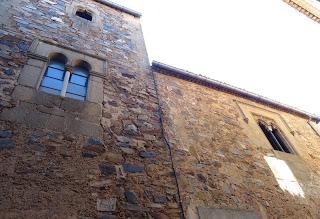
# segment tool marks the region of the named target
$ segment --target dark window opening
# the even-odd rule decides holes
[[[289,144],[282,134],[278,129],[271,127],[269,128],[268,126],[261,122],[259,122],[259,125],[265,135],[272,146],[274,150],[281,151],[287,153],[293,153],[293,151],[289,145]]]
[[[77,9],[76,15],[87,20],[92,21],[92,14],[89,12],[85,10],[79,9],[78,11]]]

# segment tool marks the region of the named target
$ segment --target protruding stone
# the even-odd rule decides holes
[[[121,149],[124,153],[129,154],[134,154],[135,152],[135,150],[130,148],[121,147]]]
[[[0,138],[11,138],[13,135],[12,131],[0,131]]]
[[[100,181],[94,181],[90,182],[90,186],[93,187],[99,188],[104,187],[112,183],[112,181],[110,180],[104,180]]]
[[[117,136],[117,141],[120,142],[125,143],[129,143],[130,141],[131,140],[127,137],[123,136]]]
[[[166,196],[154,196],[154,201],[155,203],[159,203],[162,204],[167,202],[167,200]]]
[[[94,138],[92,137],[88,139],[87,143],[90,145],[104,145],[103,141],[101,139],[97,138]]]
[[[83,157],[88,158],[93,158],[98,156],[99,155],[95,152],[91,151],[83,151],[82,154]]]
[[[115,198],[112,198],[108,199],[97,199],[97,209],[98,211],[107,212],[112,212],[116,211],[116,204],[117,200]]]
[[[8,139],[2,139],[4,140],[0,140],[0,150],[5,150],[5,149],[9,150],[15,148],[15,144],[12,140]]]
[[[124,171],[128,173],[143,173],[144,171],[144,167],[135,165],[133,164],[124,164],[123,167]]]
[[[157,155],[153,152],[142,151],[139,153],[140,157],[145,158],[155,158]]]
[[[116,170],[115,166],[106,164],[100,164],[99,167],[101,174],[106,175],[104,176],[108,176],[111,175],[116,174]]]
[[[138,204],[138,203],[135,193],[131,191],[126,191],[125,194],[126,198],[128,203],[134,204]]]
[[[138,129],[134,124],[130,124],[126,126],[123,131],[124,131],[124,134],[130,135],[134,135],[138,134]]]
[[[124,160],[123,156],[119,153],[107,153],[105,157],[105,161],[106,160],[113,163],[119,164],[123,162]]]

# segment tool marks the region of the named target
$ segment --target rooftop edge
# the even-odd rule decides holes
[[[156,61],[152,61],[152,68],[155,70],[159,70],[159,73],[165,74],[196,83],[202,85],[213,88],[245,98],[277,109],[281,109],[287,111],[306,117],[318,123],[320,122],[320,117],[314,114],[311,114],[305,111],[299,109],[279,102],[260,95],[256,94],[234,86],[200,75],[181,69],[163,63]]]
[[[135,17],[141,18],[142,14],[136,11],[123,6],[116,3],[112,2],[108,0],[93,0],[95,1],[110,7],[115,9],[129,14]]]

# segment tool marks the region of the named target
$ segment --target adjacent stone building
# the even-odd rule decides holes
[[[105,0],[5,0],[0,3],[1,24],[0,38],[0,218],[146,218],[151,219],[206,218],[320,218],[320,190],[320,134],[316,124],[320,118],[302,111],[228,85],[179,69],[157,62],[150,66],[139,21],[139,13]]]

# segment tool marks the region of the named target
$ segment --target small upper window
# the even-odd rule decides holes
[[[80,9],[79,8],[76,12],[76,15],[89,21],[92,21],[92,14],[86,10]]]
[[[288,142],[282,134],[280,130],[279,129],[272,126],[269,126],[263,122],[259,121],[259,125],[266,137],[268,139],[274,150],[281,151],[287,153],[291,153],[293,154],[294,152],[292,148],[289,144]]]

